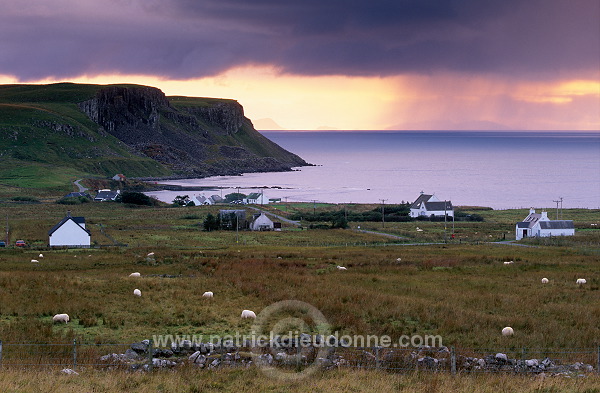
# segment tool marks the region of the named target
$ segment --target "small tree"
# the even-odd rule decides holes
[[[247,195],[242,193],[231,193],[226,195],[225,196],[225,202],[230,203],[235,201],[242,200],[247,197]]]
[[[179,196],[181,195],[179,195],[175,197],[175,198],[172,202],[173,205],[176,206],[186,206],[190,203],[190,199],[188,195]]]
[[[207,231],[218,230],[220,226],[220,220],[218,216],[216,217],[213,215],[209,213],[203,223],[204,230]]]

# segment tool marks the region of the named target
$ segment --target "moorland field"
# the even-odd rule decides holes
[[[285,225],[282,232],[202,231],[202,222],[208,213],[216,214],[219,206],[178,208],[167,206],[141,207],[112,203],[87,203],[71,206],[53,203],[61,195],[55,190],[37,191],[4,186],[0,188],[0,218],[8,222],[10,243],[23,238],[30,248],[0,248],[0,339],[4,343],[67,343],[73,340],[97,344],[128,344],[160,334],[223,334],[248,331],[252,323],[239,318],[242,308],[259,311],[277,301],[293,299],[309,303],[324,313],[333,330],[346,334],[390,335],[393,339],[405,334],[434,334],[443,337],[444,345],[466,350],[482,348],[520,352],[523,348],[568,352],[584,349],[591,351],[580,360],[596,365],[595,352],[600,344],[600,235],[598,210],[564,209],[564,218],[576,221],[576,237],[520,241],[518,245],[493,242],[514,239],[514,224],[526,216],[526,210],[464,210],[484,216],[484,222],[455,222],[454,239],[450,238],[451,225],[438,222],[352,222],[349,229],[301,229]],[[69,392],[89,391],[190,392],[216,391],[329,392],[366,391],[600,392],[598,376],[542,379],[519,375],[492,375],[402,374],[344,369],[319,373],[309,380],[285,384],[268,378],[255,369],[156,371],[150,374],[89,369],[78,376],[59,375],[57,371],[34,368],[21,369],[7,368],[0,373],[0,390],[19,392],[59,390]],[[96,248],[47,250],[47,231],[65,215],[68,208],[74,216],[84,216]],[[283,215],[315,207],[289,204],[267,208]],[[52,315],[65,312],[73,318],[68,325],[53,325]],[[404,237],[399,239],[356,231],[358,224],[362,229]],[[39,203],[13,201],[10,196],[34,196]],[[516,335],[504,338],[499,331],[505,326],[513,326]],[[214,291],[214,300],[202,299],[203,291]],[[347,209],[366,210],[377,206],[353,205]],[[586,277],[587,284],[579,288],[574,281]],[[143,297],[133,297],[133,288],[141,289]],[[143,275],[136,279],[127,276],[135,270]],[[548,277],[549,284],[541,285],[541,277]],[[325,204],[317,209],[339,209]],[[336,265],[346,266],[346,271],[337,270]]]

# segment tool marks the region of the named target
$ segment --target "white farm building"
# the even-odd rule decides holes
[[[250,229],[254,231],[269,231],[274,230],[274,225],[273,221],[268,218],[264,213],[259,214],[250,225]]]
[[[66,216],[48,232],[50,247],[90,247],[91,243],[91,236],[90,231],[85,228],[85,217],[72,217],[69,211]]]
[[[562,236],[573,236],[575,232],[574,225],[572,220],[550,220],[547,215],[547,212],[536,213],[532,207],[529,214],[523,221],[516,224],[516,240],[519,240],[525,237],[539,237]]]
[[[442,201],[434,195],[425,194],[421,192],[419,197],[410,205],[410,217],[416,218],[420,216],[429,217],[433,216],[442,217],[446,215],[450,217],[454,216],[453,206],[451,201]]]

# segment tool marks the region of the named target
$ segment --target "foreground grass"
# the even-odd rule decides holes
[[[117,349],[100,346],[97,354],[123,352],[128,343],[167,334],[218,334],[249,333],[251,323],[238,318],[242,308],[259,312],[276,301],[294,299],[307,302],[323,312],[333,329],[341,334],[388,335],[395,339],[402,335],[441,335],[445,346],[454,346],[460,351],[477,348],[520,354],[526,347],[529,355],[536,348],[552,348],[563,353],[585,348],[592,351],[588,355],[574,354],[567,360],[596,364],[595,350],[600,344],[600,236],[597,230],[582,230],[574,237],[547,244],[540,242],[529,248],[474,242],[413,246],[393,245],[399,241],[349,230],[287,230],[277,233],[239,233],[238,244],[234,232],[202,232],[197,225],[207,213],[219,208],[128,208],[118,204],[96,203],[75,206],[72,214],[85,216],[94,240],[109,244],[99,231],[100,223],[112,237],[131,246],[80,250],[43,250],[48,230],[64,216],[67,207],[53,204],[4,204],[0,206],[9,217],[11,239],[23,238],[40,249],[0,249],[0,340],[4,341],[3,364],[11,363],[11,343],[58,343],[125,344]],[[399,391],[548,392],[598,392],[598,377],[576,379],[548,378],[544,381],[513,375],[452,376],[435,374],[398,375],[347,370],[329,372],[292,385],[265,378],[257,369],[210,371],[188,370],[162,371],[151,374],[128,374],[83,370],[81,376],[64,376],[53,372],[15,371],[8,368],[0,374],[0,392],[51,391],[128,391],[151,392],[254,391],[295,392]],[[499,212],[496,223],[464,223],[456,228],[470,238],[497,225],[509,225],[504,212]],[[52,325],[51,316],[66,311],[73,320],[67,325]],[[440,223],[421,223],[424,233],[439,234]],[[414,223],[400,223],[385,229],[410,232]],[[517,333],[512,338],[501,337],[500,329],[511,325]],[[589,283],[578,288],[574,281],[583,276]],[[215,299],[203,299],[203,291],[214,291]],[[143,274],[137,279],[127,277],[133,270]],[[142,289],[142,298],[133,296],[133,288]],[[598,214],[582,212],[597,222]],[[540,283],[542,276],[551,279],[547,286]],[[347,266],[348,271],[339,271],[335,265]],[[378,223],[360,224],[376,228]],[[151,250],[155,258],[146,257]]]
[[[599,393],[600,377],[592,375],[574,380],[561,377],[548,377],[543,379],[529,376],[503,375],[463,375],[455,376],[429,373],[404,375],[346,370],[327,372],[294,382],[284,382],[266,377],[257,370],[252,368],[241,370],[200,371],[191,369],[185,370],[156,372],[152,374],[91,371],[82,371],[80,375],[62,375],[58,372],[44,371],[3,371],[0,375],[0,391],[25,393],[59,391],[65,393],[78,393],[84,391],[103,392],[174,393],[215,392],[219,391],[301,393],[326,392],[334,393],[357,392],[404,392],[408,393],[429,392],[433,393],[460,392],[489,393],[506,392]]]

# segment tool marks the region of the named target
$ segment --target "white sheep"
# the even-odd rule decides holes
[[[131,277],[139,277],[142,275],[138,272],[133,272],[135,273],[132,273],[128,276]]]
[[[202,297],[209,298],[213,298],[213,292],[211,291],[207,291],[203,293]]]
[[[514,264],[514,261],[510,260],[512,261],[507,261],[503,262],[505,266],[506,265]]]
[[[343,266],[338,265],[335,267],[339,270],[340,270],[344,271],[348,269],[347,268]]]
[[[53,321],[54,323],[58,322],[62,323],[63,322],[66,324],[70,319],[68,314],[57,314],[53,316]]]
[[[142,296],[142,294],[140,290],[138,289],[134,289],[133,294],[136,296]]]
[[[31,263],[39,263],[39,261],[35,259],[33,259],[32,258]]]
[[[153,257],[155,255],[154,252],[151,252],[147,254],[147,257]]]
[[[550,281],[546,278],[542,278],[541,282],[543,283],[541,284],[546,284]]]
[[[44,257],[42,253],[40,253],[38,257],[41,258],[43,258]]]
[[[424,231],[418,227],[416,227],[416,231],[420,232]]]
[[[397,262],[401,262],[402,259],[401,258],[397,258],[396,261]]]
[[[249,310],[243,310],[241,314],[241,318],[244,319],[254,319],[256,318],[256,314],[253,311]]]
[[[502,335],[505,336],[510,336],[514,335],[514,331],[512,327],[506,327],[502,329]]]
[[[585,283],[587,282],[586,279],[582,278],[580,278],[576,280],[576,284],[579,285],[587,284]]]

